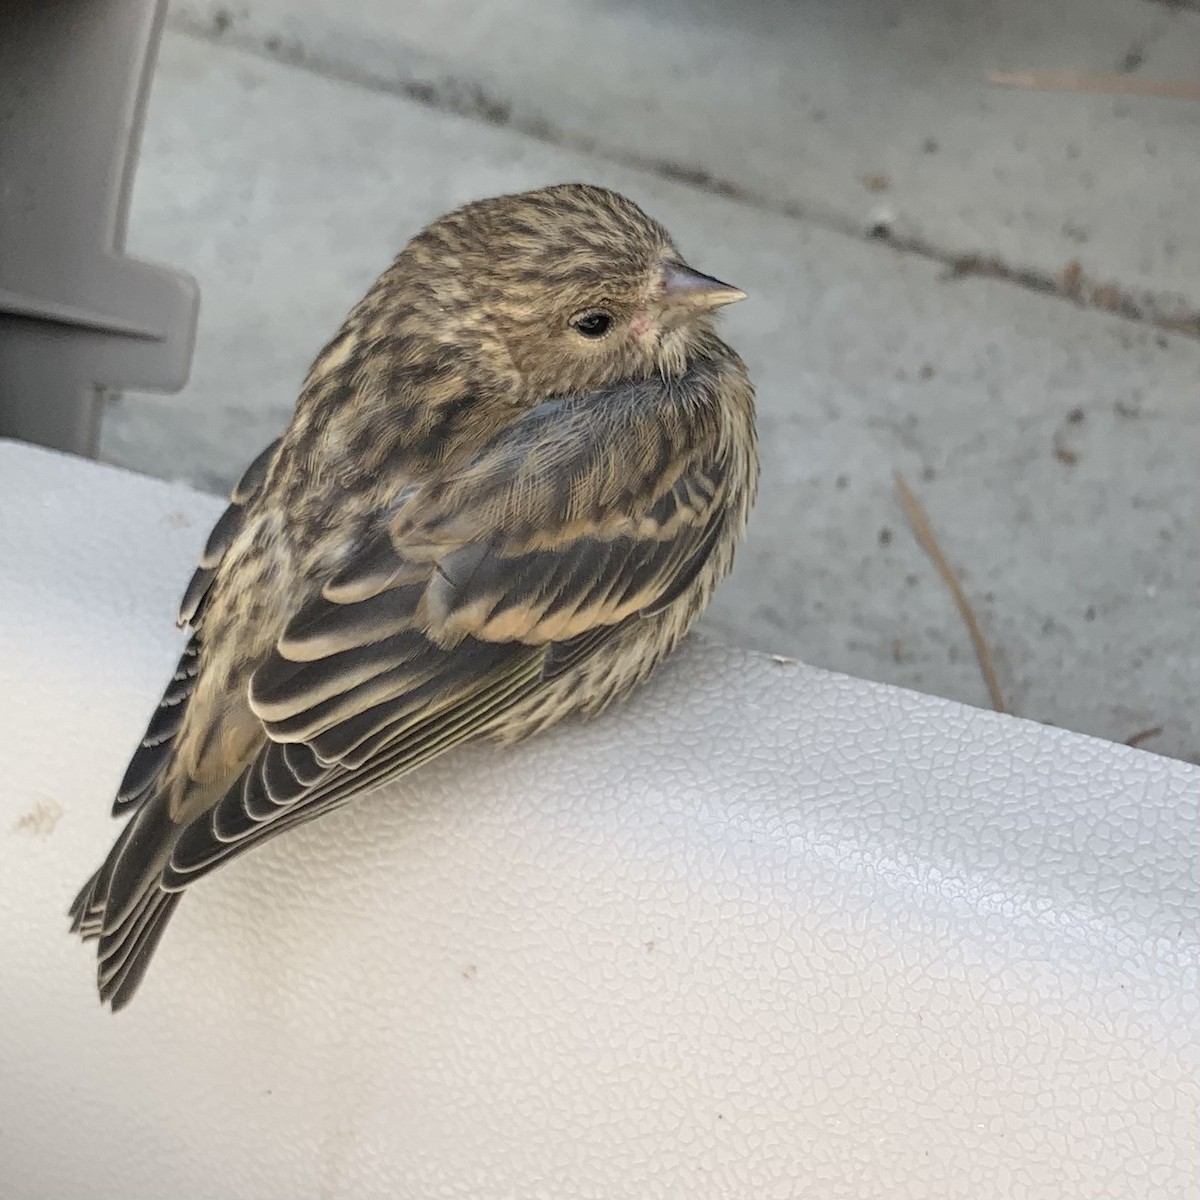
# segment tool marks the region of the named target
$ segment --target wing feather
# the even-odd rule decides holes
[[[499,725],[511,710],[596,653],[621,628],[676,601],[691,587],[726,525],[728,480],[715,433],[694,418],[663,425],[661,383],[634,384],[576,401],[553,401],[529,412],[452,477],[405,489],[396,508],[314,598],[298,611],[252,677],[248,698],[269,739],[232,788],[177,838],[162,886],[175,892],[238,854]]]
[[[175,737],[182,725],[190,698],[195,690],[200,661],[201,639],[199,633],[193,633],[120,783],[112,808],[113,816],[119,816],[136,810],[153,794],[155,785],[173,756]],[[179,625],[186,625],[197,620],[224,556],[242,524],[247,506],[264,483],[278,442],[273,442],[262,451],[233,487],[230,503],[210,533],[198,567],[184,594],[179,613]]]

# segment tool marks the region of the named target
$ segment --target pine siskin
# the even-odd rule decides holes
[[[691,627],[731,562],[755,495],[758,469],[753,394],[742,360],[714,332],[713,311],[745,293],[686,267],[666,231],[620,194],[584,184],[474,202],[443,217],[412,239],[315,359],[287,430],[246,470],[207,543],[178,615],[194,632],[119,788],[113,815],[133,814],[109,855],[70,908],[75,933],[98,940],[98,993],[117,1010],[130,1001],[183,889],[238,853],[340,805],[471,738],[514,742],[571,714],[594,714],[643,679]]]

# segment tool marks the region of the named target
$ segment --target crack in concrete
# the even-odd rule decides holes
[[[912,238],[900,238],[884,235],[882,239],[901,249],[946,263],[950,278],[980,277],[1001,280],[1029,290],[1071,301],[1080,307],[1114,314],[1128,320],[1154,327],[1162,333],[1173,333],[1200,340],[1200,313],[1164,312],[1154,294],[1139,294],[1113,281],[1097,280],[1087,275],[1078,259],[1070,260],[1057,274],[1031,267],[1017,267],[1005,262],[998,256],[974,252],[951,254]]]
[[[508,101],[492,96],[482,83],[435,70],[432,78],[399,78],[353,68],[332,56],[312,52],[297,39],[236,28],[229,10],[217,7],[209,21],[199,21],[179,12],[168,15],[168,24],[175,32],[216,45],[228,46],[260,57],[371,91],[398,96],[435,111],[457,115],[522,134],[550,146],[588,154],[763,211],[813,225],[858,240],[879,241],[895,250],[942,264],[948,280],[978,277],[993,279],[1150,326],[1161,331],[1200,340],[1200,313],[1170,298],[1126,288],[1116,281],[1097,281],[1086,274],[1078,260],[1069,261],[1058,273],[1009,263],[985,251],[954,252],[920,236],[899,231],[887,216],[862,224],[829,207],[781,199],[714,174],[706,168],[614,148],[556,127],[541,117],[516,113]],[[1200,0],[1150,0],[1167,6],[1200,6]]]

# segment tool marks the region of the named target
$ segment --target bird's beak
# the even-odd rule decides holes
[[[694,310],[711,310],[746,299],[746,293],[740,289],[697,271],[681,263],[673,262],[665,265],[663,273],[663,302],[666,307]]]

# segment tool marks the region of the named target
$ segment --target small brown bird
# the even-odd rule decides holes
[[[183,890],[232,857],[477,737],[513,742],[574,713],[593,714],[645,678],[691,627],[731,562],[755,495],[758,471],[753,392],[740,357],[714,333],[713,311],[745,294],[686,266],[666,231],[621,194],[576,183],[469,204],[437,220],[409,242],[315,359],[286,432],[251,463],[213,530],[178,614],[194,633],[123,779],[112,811],[133,816],[71,908],[74,932],[98,941],[99,996],[118,1010],[130,1000]]]

